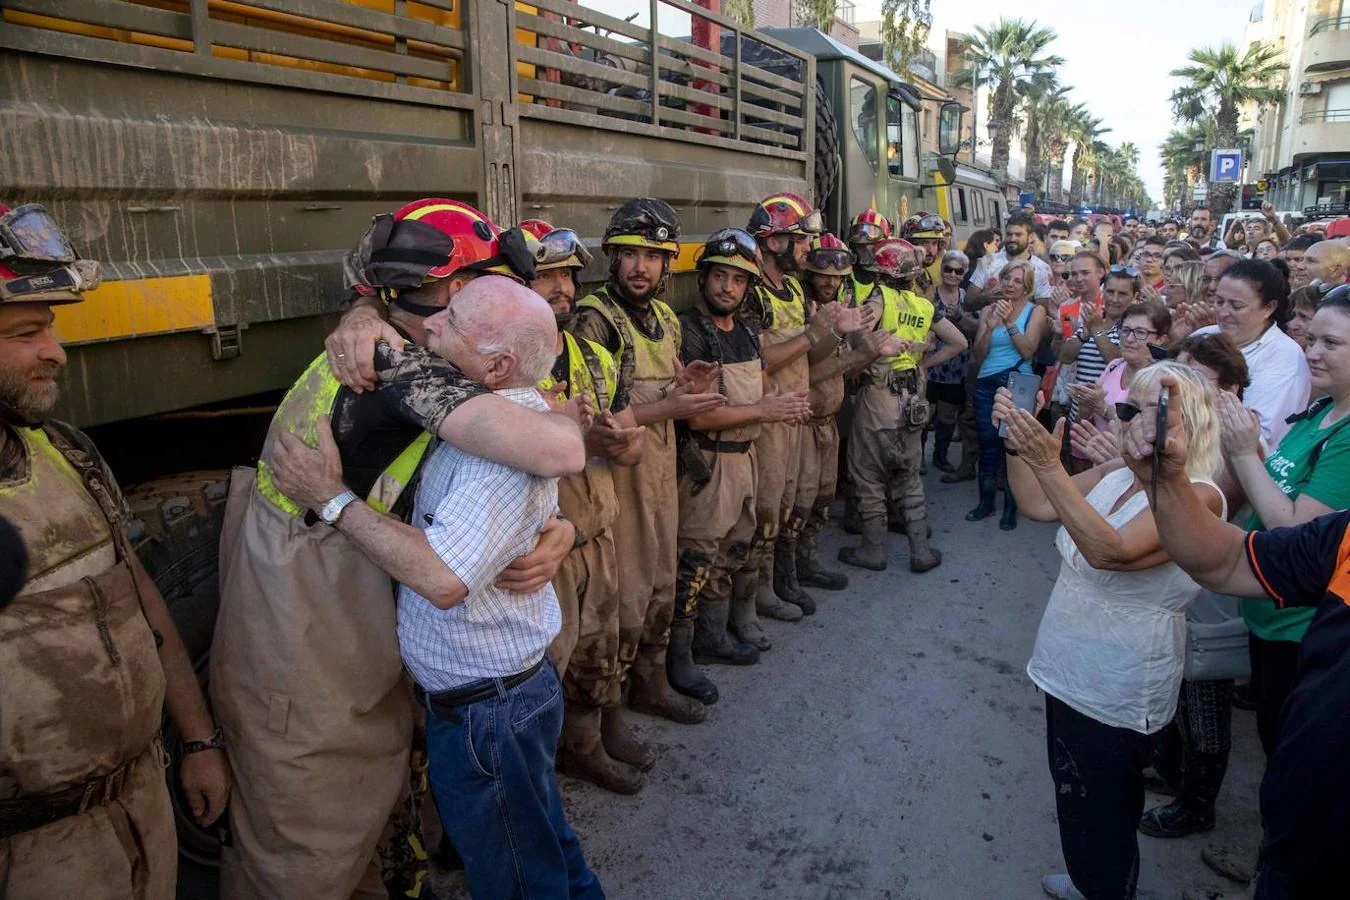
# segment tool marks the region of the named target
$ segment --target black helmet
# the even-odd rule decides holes
[[[636,198],[626,202],[615,211],[604,234],[601,247],[618,246],[642,247],[659,250],[674,254],[679,252],[680,223],[677,215],[672,207],[664,201],[656,198]]]

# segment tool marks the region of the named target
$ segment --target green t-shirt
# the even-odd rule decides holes
[[[1294,424],[1265,462],[1267,471],[1278,486],[1292,499],[1307,494],[1334,510],[1350,509],[1350,418],[1344,418],[1325,430],[1320,426],[1333,404],[1325,403],[1324,408]],[[1243,599],[1243,612],[1250,631],[1258,637],[1268,640],[1300,642],[1316,611],[1315,606],[1278,609],[1272,600],[1263,597]],[[1247,524],[1248,530],[1264,530],[1264,525],[1254,512]],[[1309,459],[1315,447],[1326,440],[1311,472],[1308,468]]]

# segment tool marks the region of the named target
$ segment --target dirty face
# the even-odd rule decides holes
[[[809,235],[790,234],[770,235],[763,244],[768,256],[772,256],[781,270],[790,273],[801,271],[809,252],[811,239]]]
[[[844,276],[818,273],[811,273],[809,277],[814,297],[819,304],[826,304],[836,300],[842,287]]]
[[[704,299],[712,313],[717,316],[726,316],[731,314],[740,306],[749,290],[750,274],[741,269],[721,264],[714,264],[709,267],[704,279],[703,290]]]
[[[923,264],[925,267],[929,266],[935,261],[940,242],[937,238],[921,238],[912,242],[922,251],[923,257]]]
[[[54,313],[49,305],[41,303],[17,303],[0,307],[0,421],[13,425],[34,426],[45,421],[58,399],[59,389],[55,379],[66,361],[66,355],[53,332]]]
[[[531,288],[548,302],[559,328],[565,327],[570,321],[573,315],[576,290],[575,280],[571,269],[565,267],[539,272],[537,277],[530,284]]]
[[[656,293],[664,275],[669,254],[665,251],[642,247],[623,247],[618,249],[617,264],[615,279],[628,298],[637,303],[643,303],[650,300]]]

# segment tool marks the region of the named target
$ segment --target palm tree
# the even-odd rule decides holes
[[[1024,180],[1028,189],[1038,194],[1042,189],[1047,161],[1045,151],[1047,143],[1046,116],[1055,101],[1062,101],[1070,88],[1059,85],[1053,72],[1048,71],[1035,74],[1017,86],[1016,90],[1019,100],[1018,117],[1023,137],[1023,146],[1026,165]]]
[[[1171,95],[1174,117],[1179,123],[1194,124],[1210,116],[1214,124],[1214,137],[1220,147],[1238,146],[1238,119],[1243,107],[1250,105],[1258,109],[1278,103],[1284,95],[1278,85],[1289,68],[1280,59],[1280,51],[1268,44],[1253,42],[1241,53],[1232,43],[1225,43],[1216,48],[1196,48],[1189,55],[1190,65],[1172,70],[1171,75],[1187,81]],[[1231,211],[1238,187],[1232,184],[1210,185],[1209,201],[1216,213]]]
[[[1102,127],[1102,120],[1093,116],[1086,109],[1082,109],[1071,121],[1069,133],[1075,145],[1071,163],[1070,205],[1080,206],[1084,199],[1086,176],[1092,163],[1094,146],[1100,143],[1097,138],[1111,129]]]
[[[1064,96],[1052,100],[1046,104],[1042,125],[1049,169],[1048,198],[1055,202],[1062,202],[1064,198],[1063,177],[1065,159],[1069,144],[1073,140],[1072,133],[1073,122],[1079,116],[1086,114],[1086,109],[1080,104],[1072,104]]]
[[[993,134],[992,167],[1000,178],[1006,179],[1010,142],[1017,99],[1015,88],[1035,75],[1062,64],[1062,58],[1054,55],[1043,55],[1047,47],[1056,37],[1055,32],[1032,21],[1003,18],[991,27],[978,26],[974,35],[965,36],[969,44],[964,56],[969,66],[956,75],[956,84],[973,85],[981,82],[992,87],[988,124]]]

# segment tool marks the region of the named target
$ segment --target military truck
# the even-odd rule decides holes
[[[124,484],[138,516],[135,539],[204,675],[217,606],[216,544],[231,466],[252,463],[280,394],[315,355],[345,300],[340,260],[375,215],[422,196],[445,196],[472,202],[500,224],[535,216],[570,226],[597,245],[610,212],[629,196],[658,195],[673,203],[684,223],[674,294],[687,294],[696,249],[706,235],[730,222],[743,223],[758,198],[783,189],[822,198],[835,229],[864,205],[880,205],[892,218],[927,189],[919,173],[917,99],[893,77],[796,31],[777,36],[748,31],[685,0],[652,0],[649,27],[564,0],[157,0],[0,0],[0,199],[46,204],[84,255],[102,261],[105,282],[80,305],[61,308],[56,326],[70,353],[57,414],[90,431]],[[850,108],[858,78],[870,80],[872,122],[868,150],[831,110]],[[181,816],[180,835],[187,856],[210,860],[216,843]],[[891,130],[903,136],[904,163],[877,167],[889,153]],[[599,253],[585,280],[603,281],[605,263]],[[900,120],[890,125],[896,96],[904,103]]]

